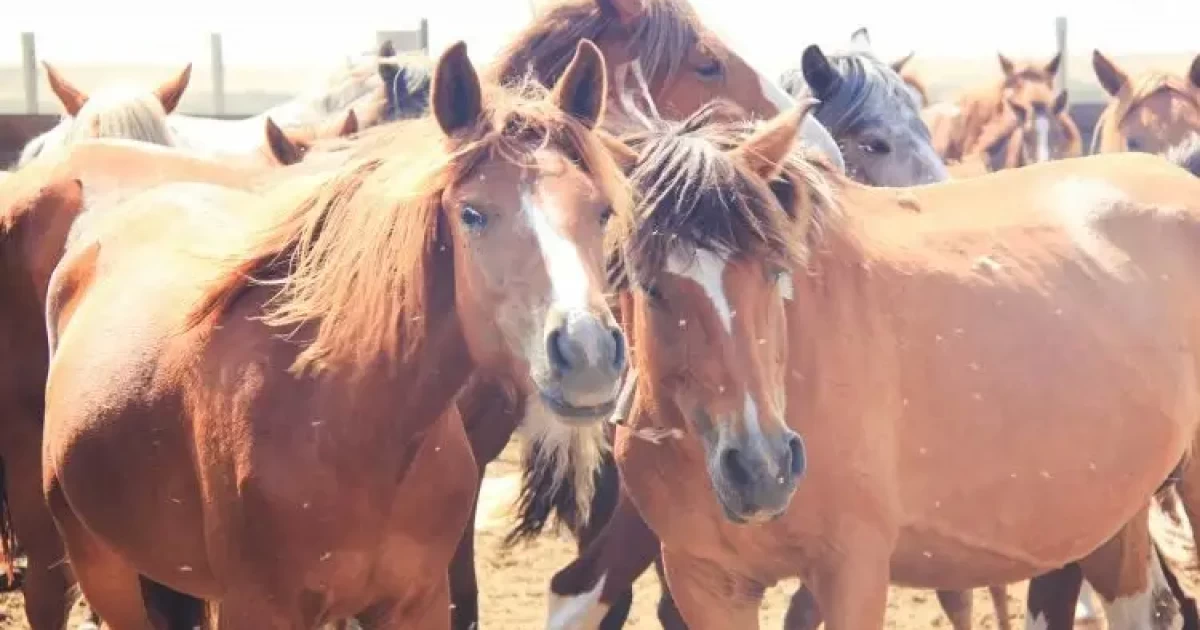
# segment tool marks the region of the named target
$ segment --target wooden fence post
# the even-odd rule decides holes
[[[226,114],[225,69],[223,54],[223,41],[221,33],[210,33],[210,60],[212,77],[213,113],[219,116]]]
[[[27,114],[35,114],[39,112],[38,97],[38,74],[35,36],[34,32],[21,32],[23,78],[24,82],[25,108]]]
[[[1069,57],[1068,42],[1067,38],[1068,34],[1067,18],[1064,15],[1056,18],[1055,22],[1056,28],[1056,43],[1058,52],[1061,56],[1060,65],[1057,73],[1056,82],[1056,87],[1057,91],[1061,91],[1067,87],[1068,83]]]

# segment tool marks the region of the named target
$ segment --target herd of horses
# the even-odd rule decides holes
[[[87,94],[47,64],[48,82],[65,109],[60,124],[28,144],[15,170],[0,176],[0,427],[4,555],[27,558],[18,576],[31,629],[62,629],[77,585],[99,624],[119,630],[178,628],[475,628],[481,621],[473,550],[475,501],[486,468],[517,434],[525,451],[513,546],[558,522],[578,539],[578,558],[550,579],[547,628],[622,628],[630,610],[633,580],[654,565],[663,587],[658,614],[663,628],[755,628],[765,588],[798,576],[785,628],[882,629],[890,583],[934,589],[955,629],[971,628],[971,589],[990,585],[1000,628],[1009,626],[1004,584],[1030,579],[1027,624],[1040,630],[1073,628],[1082,585],[1091,585],[1110,629],[1200,627],[1194,604],[1150,532],[1153,510],[1200,527],[1200,470],[1191,460],[1200,432],[1200,55],[1185,72],[1131,76],[1097,50],[1095,76],[1111,97],[1087,151],[1055,80],[1061,59],[1022,64],[1000,55],[1001,79],[937,104],[905,63],[879,60],[864,29],[837,55],[809,45],[779,81],[763,76],[702,22],[685,0],[559,0],[547,6],[484,68],[458,43],[433,60],[385,47],[290,101],[243,121],[208,120],[176,113],[191,67],[152,91],[108,88]]]

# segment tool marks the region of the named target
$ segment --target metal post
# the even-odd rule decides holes
[[[218,115],[224,115],[226,111],[225,76],[225,68],[223,56],[223,42],[221,33],[210,33],[210,43],[213,107],[213,114]]]
[[[420,46],[421,50],[424,54],[428,54],[430,49],[429,34],[429,26],[427,18],[421,18],[419,32]]]
[[[1056,88],[1059,92],[1066,88],[1067,84],[1067,77],[1069,66],[1069,60],[1067,36],[1067,19],[1064,15],[1055,19],[1057,51],[1061,55],[1060,64],[1056,79]]]
[[[35,36],[33,32],[23,32],[21,36],[23,77],[24,81],[25,107],[26,113],[35,114],[39,112],[38,97],[38,75]]]

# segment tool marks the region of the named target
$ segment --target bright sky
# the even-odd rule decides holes
[[[363,0],[311,3],[300,0],[204,0],[187,4],[174,0],[12,0],[22,4],[20,12],[5,11],[6,30],[0,32],[0,66],[20,64],[19,30],[36,31],[39,57],[69,64],[152,61],[158,64],[208,60],[206,31],[225,33],[225,56],[228,65],[318,64],[373,45],[375,29],[411,29],[422,15],[429,19],[433,54],[459,38],[467,41],[471,56],[483,61],[529,18],[531,0]],[[1000,49],[1014,56],[1046,56],[1054,50],[1054,16],[1069,17],[1069,46],[1077,52],[1099,47],[1114,55],[1146,53],[1194,53],[1200,50],[1200,0],[860,0],[825,2],[818,0],[691,0],[703,17],[749,60],[771,77],[797,60],[802,46],[812,42],[831,47],[842,46],[856,26],[868,25],[877,51],[884,57],[898,56],[914,49],[922,56],[985,57]],[[190,7],[186,14],[177,13],[175,7]]]

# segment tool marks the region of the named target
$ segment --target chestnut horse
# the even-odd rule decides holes
[[[1091,145],[1093,153],[1128,151],[1137,151],[1160,154],[1183,141],[1191,134],[1200,132],[1200,55],[1193,59],[1186,77],[1164,72],[1149,72],[1132,78],[1115,63],[1098,50],[1094,50],[1092,62],[1094,71],[1101,85],[1112,97],[1097,121]]]
[[[144,584],[209,601],[221,627],[307,627],[357,616],[369,627],[449,628],[448,564],[475,499],[475,464],[452,400],[475,368],[492,370],[540,400],[567,426],[598,422],[612,407],[624,362],[624,340],[604,300],[604,222],[629,213],[625,180],[593,129],[601,117],[606,96],[604,59],[596,47],[583,41],[554,90],[530,83],[507,90],[480,83],[461,42],[449,48],[437,63],[432,91],[433,117],[381,127],[346,163],[304,178],[288,178],[257,194],[192,183],[153,189],[98,216],[77,233],[51,279],[46,308],[51,350],[43,456],[46,496],[84,595],[106,623],[119,628],[162,627],[166,620],[143,601]]]
[[[1155,490],[1185,456],[1196,433],[1200,389],[1192,353],[1200,333],[1191,322],[1200,296],[1190,291],[1200,229],[1200,180],[1161,158],[1124,155],[1053,162],[960,182],[896,191],[860,187],[831,173],[780,167],[795,190],[796,222],[768,230],[770,216],[734,186],[718,197],[729,219],[679,225],[668,209],[691,205],[675,197],[663,200],[660,221],[642,221],[628,239],[626,266],[636,282],[620,304],[633,346],[639,385],[631,425],[640,431],[654,424],[684,432],[684,439],[651,445],[618,429],[616,455],[629,496],[660,538],[671,592],[690,628],[755,628],[763,587],[798,574],[812,590],[831,630],[882,627],[888,581],[938,589],[1021,580],[1090,555],[1126,523],[1137,523]],[[1075,490],[1095,483],[1111,488],[1102,498]],[[694,163],[676,155],[662,162],[675,169]],[[683,174],[658,174],[655,181],[674,181]]]
[[[26,143],[17,164],[22,166],[45,151],[69,145],[84,139],[107,138],[127,138],[167,146],[179,144],[167,121],[167,116],[177,107],[190,79],[191,69],[190,63],[177,75],[151,90],[118,85],[105,87],[90,95],[69,82],[52,64],[44,63],[48,81],[52,90],[63,106],[64,114],[57,125]]]
[[[334,120],[318,125],[282,129],[268,116],[265,121],[266,147],[263,158],[269,164],[286,166],[299,163],[312,148],[317,141],[330,138],[345,138],[357,134],[359,130],[358,119],[353,109],[348,109],[343,115]]]
[[[1003,75],[1000,81],[992,85],[968,91],[952,103],[941,103],[927,108],[925,118],[935,141],[935,146],[947,163],[956,162],[977,151],[982,133],[995,118],[1010,115],[1008,100],[1022,104],[1030,102],[1035,94],[1041,102],[1052,102],[1053,83],[1060,64],[1060,56],[1056,55],[1046,64],[1018,63],[999,53],[998,57]]]
[[[551,84],[561,75],[570,54],[581,38],[593,39],[608,59],[610,94],[607,129],[636,128],[639,123],[631,109],[646,105],[667,118],[685,117],[715,98],[730,99],[757,117],[770,117],[794,103],[790,96],[750,65],[702,22],[686,0],[562,0],[544,5],[528,26],[498,54],[488,73],[499,81],[515,81],[531,73],[541,84]],[[540,405],[527,409],[525,402],[514,395],[515,386],[489,374],[473,377],[458,401],[482,480],[487,463],[495,459],[519,427],[526,435],[526,479],[520,500],[521,524],[513,540],[535,536],[555,513],[561,516],[584,545],[590,537],[588,514],[595,508],[595,523],[602,524],[616,497],[614,492],[591,501],[595,467],[607,456],[608,440],[597,426],[586,441],[576,431],[568,441],[557,435],[560,423],[545,421]],[[474,520],[469,522],[450,572],[455,628],[471,628],[478,621],[478,590],[474,564]],[[818,122],[808,118],[802,130],[803,140],[817,147],[837,168],[845,167],[835,142]],[[573,443],[576,460],[561,450]],[[534,467],[528,462],[554,462],[544,467]],[[553,493],[558,488],[572,488],[570,493]],[[628,603],[633,593],[628,590],[622,597]],[[635,103],[639,95],[651,103]],[[625,618],[620,610],[613,615]]]

